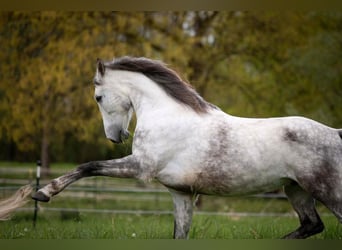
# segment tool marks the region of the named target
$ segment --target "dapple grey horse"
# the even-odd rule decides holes
[[[193,207],[193,196],[199,194],[232,196],[270,191],[284,187],[285,193],[299,217],[300,223],[299,228],[285,236],[285,238],[305,238],[322,231],[324,226],[315,208],[315,200],[321,201],[342,223],[342,130],[334,129],[309,119],[297,117],[254,119],[235,117],[225,113],[215,106],[207,102],[187,83],[175,72],[161,62],[143,58],[125,57],[106,62],[98,59],[96,75],[94,79],[95,89],[95,97],[102,115],[106,137],[118,144],[130,134],[127,130],[133,112],[136,112],[137,122],[133,139],[132,154],[120,159],[88,162],[81,165],[74,170],[52,181],[33,195],[33,199],[46,202],[72,183],[84,177],[95,176],[106,176],[124,178],[135,178],[146,181],[155,179],[168,188],[173,198],[174,208],[174,238],[187,238],[191,223]]]

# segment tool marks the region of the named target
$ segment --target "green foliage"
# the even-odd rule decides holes
[[[0,12],[0,44],[2,49],[0,53],[0,107],[0,144],[3,149],[0,158],[10,160],[34,160],[50,156],[52,161],[84,161],[101,158],[120,157],[130,152],[130,140],[126,145],[113,147],[104,137],[101,118],[93,98],[92,78],[94,73],[96,58],[108,59],[125,55],[142,56],[163,60],[176,70],[196,88],[205,98],[233,115],[255,117],[298,115],[307,116],[335,127],[342,127],[342,115],[340,111],[342,104],[342,69],[341,65],[342,17],[341,12],[253,12],[229,11],[143,12],[69,12],[44,11],[40,12]]]

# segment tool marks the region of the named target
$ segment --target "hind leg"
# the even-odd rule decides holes
[[[327,207],[338,219],[341,224],[342,222],[342,183],[341,179],[342,173],[339,172],[341,168],[335,166],[327,161],[323,161],[319,166],[321,168],[310,174],[296,176],[301,186],[311,194],[315,199],[319,201]],[[342,163],[342,158],[338,161]]]
[[[285,192],[287,196],[289,201],[297,213],[299,217],[300,223],[300,227],[294,231],[283,237],[283,238],[288,239],[301,239],[306,238],[315,234],[322,232],[324,228],[323,222],[321,220],[315,208],[315,201],[313,197],[308,193],[301,188],[295,181],[285,187]]]
[[[342,225],[342,197],[338,194],[341,194],[342,192],[342,188],[338,191],[331,190],[325,194],[319,193],[318,194],[314,193],[314,197],[318,200],[330,210],[337,218]]]

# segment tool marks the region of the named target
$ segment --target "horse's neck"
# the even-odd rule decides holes
[[[138,120],[141,119],[152,119],[153,117],[160,116],[160,117],[169,115],[173,114],[178,111],[184,109],[184,107],[167,94],[162,88],[152,81],[143,77],[138,79],[131,84],[131,89],[129,93],[132,104]]]

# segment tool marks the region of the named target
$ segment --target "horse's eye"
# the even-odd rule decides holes
[[[102,98],[102,96],[95,96],[95,98],[97,102],[101,102]]]

